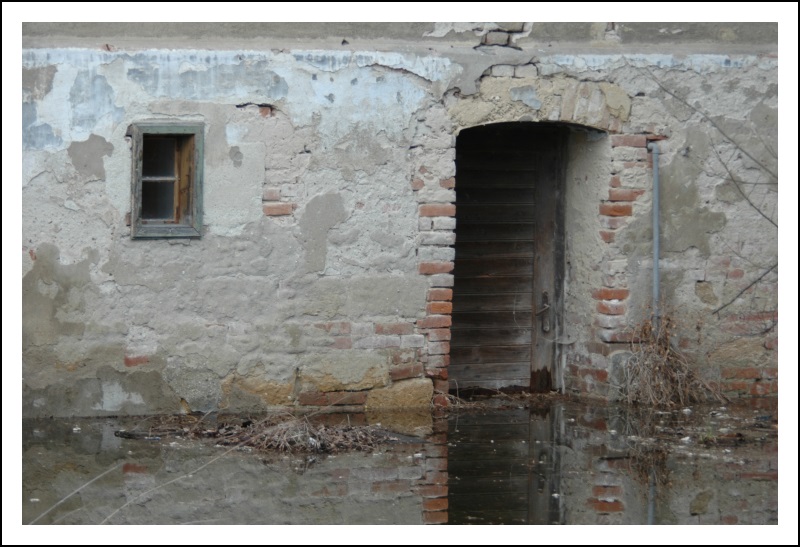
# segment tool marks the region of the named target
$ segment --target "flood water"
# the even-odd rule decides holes
[[[625,407],[560,400],[540,402],[496,398],[481,409],[452,409],[445,417],[419,416],[380,419],[382,427],[401,431],[375,450],[324,455],[289,455],[219,447],[210,442],[174,437],[126,439],[114,432],[143,426],[141,419],[43,420],[23,421],[22,524],[618,524],[778,524],[778,411],[776,401],[759,401],[748,406],[699,406],[662,413],[636,413]],[[360,415],[327,415],[327,422],[374,423],[377,418]]]

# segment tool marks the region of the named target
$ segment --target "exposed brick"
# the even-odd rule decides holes
[[[620,512],[624,511],[624,504],[620,501],[606,501],[595,498],[591,498],[587,500],[587,504],[598,513],[603,513]]]
[[[428,314],[452,314],[452,302],[432,302],[427,305],[426,310]]]
[[[282,216],[291,215],[294,208],[294,204],[290,203],[268,203],[263,206],[263,213],[268,216]]]
[[[421,485],[414,488],[417,493],[424,498],[431,498],[448,497],[448,487],[445,485]]]
[[[769,350],[773,350],[778,348],[778,338],[769,338],[771,339],[767,339],[764,343],[764,347]]]
[[[454,274],[434,274],[429,277],[429,282],[432,287],[454,287]]]
[[[778,385],[777,381],[759,381],[757,380],[751,385],[749,393],[752,396],[757,397],[761,396],[774,395],[778,393]]]
[[[382,334],[407,335],[413,333],[413,325],[409,323],[375,323],[375,334]]]
[[[601,226],[607,229],[615,230],[626,226],[631,219],[628,217],[613,217],[601,216],[599,218]]]
[[[762,378],[767,379],[774,380],[778,378],[778,368],[770,367],[771,368],[766,368],[762,369]]]
[[[455,242],[455,233],[443,232],[420,232],[420,244],[424,245],[447,246],[453,245]]]
[[[429,342],[430,341],[447,341],[451,340],[452,333],[450,329],[432,329],[427,332]]]
[[[448,473],[445,471],[427,471],[425,475],[425,482],[428,484],[437,484],[446,485],[448,482]]]
[[[423,511],[444,511],[448,509],[448,498],[432,498],[428,499],[423,499]]]
[[[611,135],[611,143],[612,147],[620,147],[618,146],[632,147],[645,148],[647,145],[647,139],[646,135]]]
[[[591,369],[581,368],[578,372],[580,376],[585,378],[590,377],[600,382],[606,382],[608,379],[608,371],[601,369]]]
[[[433,355],[429,356],[428,365],[429,368],[444,368],[450,365],[450,356],[443,354],[441,355]]]
[[[608,315],[624,315],[626,312],[626,305],[623,303],[602,301],[597,302],[596,310],[600,313]]]
[[[450,178],[440,180],[439,184],[442,188],[451,189],[455,188],[456,183],[456,179],[454,177],[450,177]]]
[[[448,380],[448,368],[425,367],[425,372],[427,377],[438,380]]]
[[[612,231],[600,230],[599,233],[602,240],[606,243],[612,243],[615,239],[615,237],[616,233]]]
[[[449,515],[448,511],[424,511],[422,517],[423,515],[423,524],[447,524]]]
[[[428,457],[425,461],[425,470],[435,470],[437,471],[442,470],[447,470],[448,466],[448,458],[434,458]]]
[[[764,311],[766,312],[761,312],[738,314],[728,316],[725,320],[738,321],[751,321],[755,322],[760,321],[778,321],[778,311]]]
[[[127,356],[127,354],[124,358],[124,365],[127,367],[133,367],[149,363],[150,360],[148,356]]]
[[[425,186],[425,184],[423,180],[418,178],[414,178],[411,182],[411,184],[412,190],[417,191],[421,189]]]
[[[725,525],[733,525],[738,524],[738,517],[735,515],[726,515],[721,518],[721,523]]]
[[[270,188],[265,188],[262,197],[262,201],[280,201],[281,197],[281,192],[280,188],[274,187],[268,187]]]
[[[602,288],[600,289],[596,289],[592,291],[592,297],[596,300],[623,300],[629,296],[629,289],[622,289]]]
[[[434,379],[434,390],[443,393],[448,393],[449,388],[449,384],[447,380]],[[431,442],[434,442],[432,441],[428,440]],[[446,442],[446,437],[445,440]]]
[[[419,206],[419,214],[423,217],[454,217],[456,214],[456,206],[452,204],[425,204]]]
[[[612,188],[617,188],[621,186],[621,179],[619,175],[615,175],[610,178],[609,186]]]
[[[396,381],[409,378],[422,377],[424,373],[423,366],[419,363],[414,363],[416,364],[398,367],[394,367],[389,370],[390,377],[392,381]]]
[[[592,495],[598,498],[606,500],[614,499],[618,499],[622,494],[622,487],[617,485],[618,486],[601,485],[597,485],[592,487]]]
[[[395,349],[391,350],[390,355],[392,365],[405,365],[410,364],[417,362],[416,355],[416,350],[407,348],[401,349]]]
[[[437,407],[443,408],[447,408],[450,404],[449,400],[446,395],[442,394],[434,394],[432,401],[433,405]]]
[[[372,484],[371,489],[373,493],[403,493],[408,492],[410,486],[409,485],[408,481],[404,480],[392,480],[394,481],[376,482]]]
[[[452,271],[454,267],[454,262],[424,262],[419,264],[419,273],[425,275],[448,273]]]
[[[728,279],[740,279],[745,276],[744,275],[744,270],[740,269],[734,269],[730,271],[729,271],[727,275]]]
[[[437,328],[450,327],[452,323],[451,316],[447,315],[430,315],[426,317],[417,321],[417,327],[422,329],[431,328]]]
[[[146,474],[149,472],[147,466],[133,463],[125,463],[123,465],[122,472],[125,474],[133,473],[142,474]]]
[[[259,114],[263,117],[270,117],[272,114],[272,108],[268,106],[260,106],[259,109]]]
[[[336,349],[352,349],[352,339],[349,337],[335,337],[333,347]]]
[[[428,290],[427,301],[448,301],[452,300],[453,293],[452,289],[436,288]]]
[[[722,377],[726,379],[734,378],[739,379],[758,379],[762,377],[762,369],[751,367],[745,368],[727,368],[722,370]]]
[[[601,215],[614,217],[627,216],[632,216],[632,205],[629,203],[613,202],[615,203],[601,203],[599,207],[599,211]]]
[[[447,458],[448,454],[448,447],[446,443],[441,445],[426,445],[425,450],[426,456],[430,458]]]
[[[441,342],[429,342],[428,347],[428,353],[431,355],[435,355],[448,354],[450,351],[450,343],[446,341]]]
[[[299,393],[298,397],[298,401],[301,405],[320,406],[327,406],[327,402],[328,400],[325,393],[319,392],[313,391],[315,392],[303,392]]]
[[[433,230],[440,231],[450,231],[455,230],[456,226],[456,219],[452,217],[423,217],[432,219],[432,226]]]
[[[645,192],[643,189],[617,188],[611,188],[609,191],[609,196],[608,200],[612,202],[619,202],[634,201]]]
[[[756,472],[740,473],[738,478],[745,480],[774,481],[778,481],[778,471],[771,471],[767,472]]]

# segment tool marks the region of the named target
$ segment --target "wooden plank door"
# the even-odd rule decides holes
[[[451,390],[474,387],[496,389],[520,387],[537,391],[549,391],[559,297],[556,284],[560,221],[560,190],[563,177],[563,130],[552,126],[544,128],[535,124],[513,123],[486,126],[464,130],[458,137],[456,161],[456,232],[450,376]]]

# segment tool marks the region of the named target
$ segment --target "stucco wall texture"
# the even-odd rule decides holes
[[[22,231],[23,415],[32,416],[144,414],[223,409],[234,411],[293,405],[381,408],[424,406],[448,390],[449,332],[457,224],[455,146],[461,129],[497,122],[572,124],[565,192],[565,268],[562,347],[554,372],[557,389],[593,396],[615,397],[631,326],[649,313],[652,273],[652,142],[661,149],[661,299],[678,324],[675,341],[708,377],[734,396],[777,395],[777,24],[630,24],[434,23],[398,25],[273,25],[168,25],[147,31],[138,25],[23,25]],[[130,236],[131,176],[130,124],[150,120],[204,122],[203,236],[199,239],[132,240]]]

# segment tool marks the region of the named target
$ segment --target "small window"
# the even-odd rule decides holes
[[[140,238],[200,237],[202,223],[203,123],[148,122],[134,124],[129,127],[128,136],[132,138],[133,159],[132,164],[133,188],[131,226],[131,237]]]

